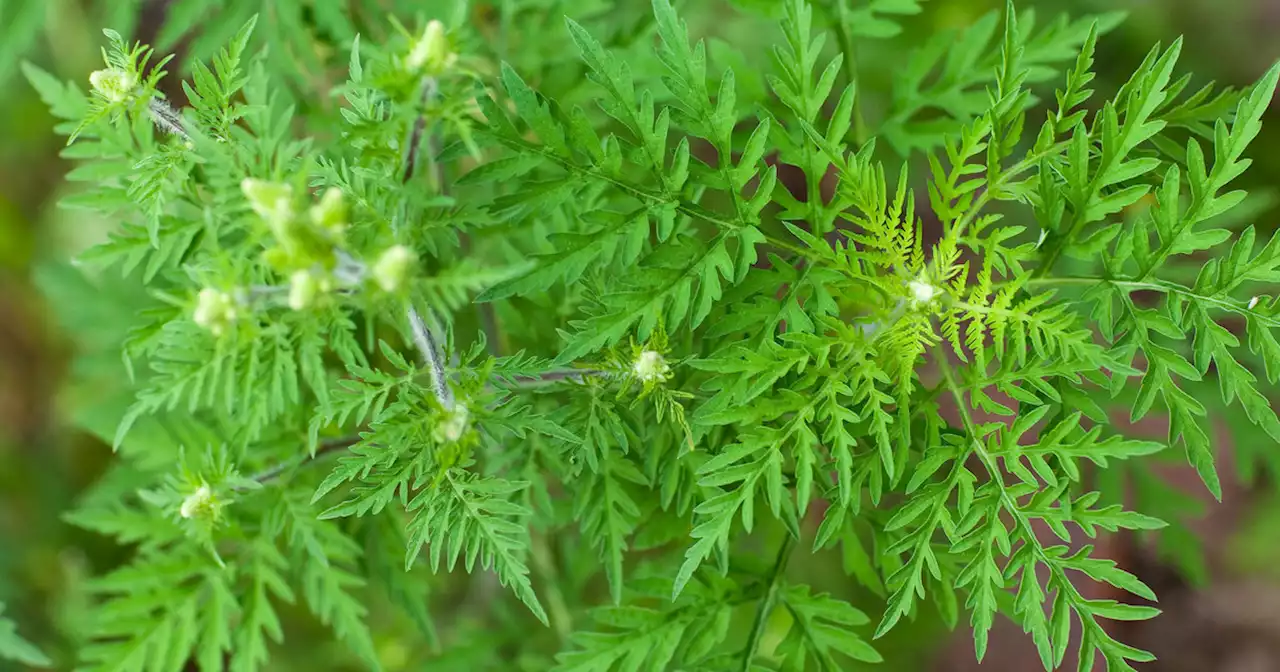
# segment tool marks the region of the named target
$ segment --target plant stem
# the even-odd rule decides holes
[[[796,540],[787,532],[778,551],[774,565],[768,577],[768,585],[765,593],[758,606],[743,658],[741,668],[742,672],[750,672],[753,662],[767,626],[768,620],[776,604],[781,581]]]
[[[1040,161],[1048,156],[1054,155],[1066,149],[1068,142],[1059,142],[1029,154],[1000,174],[996,182],[988,185],[976,199],[967,211],[955,224],[956,231],[955,236],[957,240],[962,236],[965,230],[977,217],[983,208],[994,199],[993,195],[997,189],[1004,186],[1013,178],[1037,166]]]
[[[1092,632],[1095,637],[1103,631],[1095,619],[1087,617],[1089,604],[1067,576],[1061,556],[1050,554],[1038,540],[1029,515],[1020,507],[1005,482],[998,458],[990,452],[980,439],[976,423],[973,419],[963,392],[944,353],[939,353],[938,360],[943,379],[942,384],[948,388],[956,404],[969,447],[964,457],[958,457],[957,462],[963,462],[969,455],[976,456],[995,487],[1001,506],[1009,515],[1022,538],[1022,542],[1048,571],[1050,577],[1041,589],[1047,591],[1056,584],[1058,590],[1065,591],[1066,598],[1084,630]],[[1022,548],[1013,548],[1010,557],[1022,552]],[[1035,571],[1029,566],[1024,572]],[[1018,539],[1010,534],[1015,544]],[[1040,580],[1036,577],[1035,582],[1040,586]]]
[[[856,145],[861,146],[867,141],[868,131],[862,112],[861,98],[857,90],[859,77],[856,50],[856,45],[848,27],[851,21],[846,3],[842,0],[837,0],[835,4],[837,15],[835,22],[835,28],[841,52],[844,57],[844,66],[848,79],[848,85],[855,88],[852,114],[854,122],[852,128]]]
[[[416,309],[411,304],[407,310],[407,316],[414,341],[428,367],[432,382],[433,391],[437,400],[445,410],[453,410],[455,403],[454,395],[448,383],[447,376],[439,351],[437,339]]]
[[[515,385],[522,388],[535,387],[569,380],[580,381],[590,377],[600,377],[609,375],[608,371],[593,369],[569,369],[549,371],[533,376],[519,376],[512,378]]]
[[[175,110],[166,102],[158,98],[152,98],[148,103],[148,110],[155,125],[162,130],[169,133],[180,137],[184,140],[190,141],[191,137],[185,129],[179,112]]]
[[[424,109],[419,110],[406,143],[402,166],[402,183],[407,183],[413,176],[416,170],[421,151],[420,147],[427,120]],[[419,87],[418,100],[418,108],[424,108],[435,96],[438,92],[438,84],[434,77],[424,77]]]
[[[1256,319],[1268,327],[1280,327],[1280,319],[1250,310],[1247,303],[1232,300],[1218,296],[1197,293],[1192,289],[1176,283],[1159,280],[1127,280],[1096,277],[1065,276],[1034,278],[1028,281],[1027,285],[1050,285],[1054,284],[1073,285],[1092,285],[1105,283],[1130,291],[1149,291],[1183,296],[1189,299],[1207,304],[1224,311],[1241,315],[1251,319]]]
[[[361,437],[355,436],[350,436],[323,442],[313,455],[305,456],[269,467],[251,477],[254,481],[264,484],[279,477],[292,468],[316,462],[321,458],[341,451],[359,442]]]
[[[573,631],[572,616],[559,585],[558,573],[555,568],[547,538],[543,534],[533,533],[531,537],[530,559],[534,571],[542,576],[547,604],[548,619],[562,645],[568,641]]]
[[[430,371],[435,397],[443,408],[451,411],[455,405],[455,398],[449,386],[445,369],[438,347],[439,340],[413,305],[409,304],[406,314],[414,341]],[[402,164],[401,183],[408,183],[415,174],[420,159],[422,135],[425,131],[427,119],[424,108],[438,92],[438,84],[434,77],[424,77],[419,88],[419,109],[407,141]]]

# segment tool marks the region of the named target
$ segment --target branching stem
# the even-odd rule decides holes
[[[1127,291],[1148,291],[1178,295],[1210,305],[1221,310],[1260,320],[1262,324],[1273,328],[1280,327],[1280,319],[1250,310],[1247,302],[1232,300],[1221,296],[1201,294],[1192,289],[1176,283],[1160,280],[1125,280],[1100,277],[1044,277],[1031,279],[1028,285],[1093,285],[1106,283]]]
[[[956,404],[962,423],[963,430],[970,445],[968,454],[976,456],[994,485],[1002,507],[1010,516],[1025,545],[1036,558],[1049,572],[1049,581],[1046,587],[1065,591],[1066,600],[1077,613],[1077,617],[1086,633],[1095,637],[1102,633],[1100,625],[1093,619],[1085,616],[1088,611],[1088,603],[1066,574],[1060,558],[1047,552],[1044,546],[1039,542],[1029,516],[1019,505],[1005,482],[998,460],[982,442],[966,401],[962,388],[958,383],[951,367],[944,354],[940,353],[938,359],[940,370],[943,376],[942,384],[948,388]],[[1014,549],[1013,554],[1021,553],[1021,549]],[[1033,571],[1029,566],[1024,571]]]

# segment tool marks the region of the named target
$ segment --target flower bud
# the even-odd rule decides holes
[[[313,222],[317,227],[334,235],[340,234],[346,225],[347,211],[343,198],[342,190],[335,188],[328,188],[318,203],[310,208],[310,216]]]
[[[416,260],[416,255],[408,247],[401,245],[395,245],[384,251],[373,266],[371,270],[372,277],[382,290],[389,293],[397,291],[403,284],[409,271]]]
[[[932,302],[938,293],[938,288],[931,284],[923,277],[909,282],[908,287],[911,293],[912,306],[916,306]]]
[[[441,74],[457,60],[457,54],[451,51],[449,41],[442,23],[437,20],[432,20],[427,25],[421,38],[415,42],[410,52],[405,59],[405,66],[409,71],[427,76],[436,76]]]
[[[252,209],[266,222],[279,240],[289,236],[288,227],[294,215],[292,189],[289,185],[251,178],[246,178],[241,182],[241,187]]]
[[[670,367],[660,353],[653,350],[643,350],[633,363],[633,373],[637,379],[644,383],[660,382],[665,381],[670,371]]]
[[[123,102],[132,96],[137,85],[137,77],[132,73],[119,68],[110,68],[90,73],[90,83],[94,91],[111,103],[118,103]]]
[[[202,484],[199,489],[187,496],[180,505],[179,513],[183,519],[216,517],[219,506],[218,501],[207,484]]]
[[[320,290],[320,286],[314,274],[309,270],[298,270],[291,275],[290,282],[290,290],[288,300],[289,307],[296,311],[304,310],[312,305]]]
[[[465,434],[469,427],[469,410],[465,405],[459,404],[451,410],[444,413],[443,417],[433,429],[433,438],[440,443],[450,443],[457,442]]]
[[[197,304],[193,312],[193,321],[198,325],[208,330],[215,335],[221,335],[237,318],[236,303],[233,297],[228,293],[211,288],[205,288],[200,291],[197,298]]]

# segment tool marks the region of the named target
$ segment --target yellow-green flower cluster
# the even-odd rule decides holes
[[[202,484],[199,488],[185,497],[180,505],[179,512],[180,516],[185,519],[200,519],[212,522],[218,518],[222,504],[218,498],[207,484]]]
[[[90,83],[93,91],[99,95],[109,103],[113,104],[125,102],[134,96],[139,81],[135,74],[120,68],[112,67],[90,73]]]
[[[289,306],[296,310],[305,310],[334,288],[333,270],[338,261],[338,252],[342,248],[347,221],[347,209],[341,190],[334,188],[327,189],[319,200],[308,208],[300,208],[291,185],[247,177],[240,186],[250,206],[271,232],[275,245],[264,252],[266,263],[290,277]]]
[[[192,317],[193,321],[201,327],[206,329],[216,336],[222,335],[232,326],[239,316],[238,303],[231,293],[212,288],[204,288],[198,295]]]

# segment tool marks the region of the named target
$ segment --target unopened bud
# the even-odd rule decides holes
[[[935,298],[939,289],[923,278],[920,279],[912,280],[908,285],[911,295],[913,305],[929,304]]]
[[[90,73],[90,83],[94,91],[111,103],[120,103],[131,97],[138,82],[136,76],[132,73],[122,69],[114,67]]]
[[[198,295],[192,319],[198,325],[208,330],[215,335],[221,335],[237,318],[236,302],[230,294],[211,288],[204,288]]]
[[[203,517],[207,515],[216,513],[217,501],[208,485],[201,485],[201,487],[186,497],[180,506],[179,512],[182,518],[189,519],[196,517]]]
[[[633,363],[633,372],[637,379],[645,383],[665,381],[671,369],[660,353],[652,350],[643,350]]]
[[[291,275],[290,282],[290,290],[288,300],[289,307],[296,311],[304,310],[312,305],[321,288],[314,274],[309,270],[298,270]]]
[[[416,255],[408,247],[401,245],[396,245],[385,250],[371,269],[372,277],[382,290],[389,293],[397,291],[402,285],[410,269],[416,260]]]
[[[347,210],[343,198],[342,190],[335,188],[329,188],[323,195],[319,202],[310,208],[310,217],[316,226],[332,234],[341,233],[346,224]]]
[[[283,237],[293,217],[293,198],[291,185],[265,181],[253,178],[246,178],[241,182],[241,187],[252,209],[270,226],[277,237]]]
[[[466,432],[469,426],[469,410],[465,405],[459,404],[450,411],[446,411],[443,418],[433,429],[433,436],[438,443],[452,443],[458,441]]]
[[[429,76],[436,76],[442,73],[456,61],[458,55],[452,52],[443,24],[437,20],[432,20],[427,24],[422,37],[415,42],[405,61],[405,66],[409,71]]]

